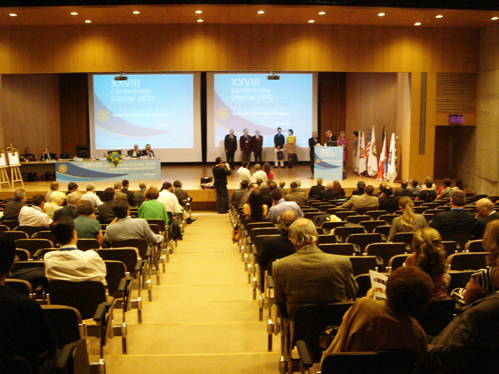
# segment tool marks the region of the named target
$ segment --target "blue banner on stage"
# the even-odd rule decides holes
[[[70,162],[56,162],[56,180],[64,182],[77,181],[83,182],[102,181],[120,181],[124,179],[133,180],[157,180],[161,179],[161,164],[160,160],[137,160],[123,161],[116,166],[107,161],[89,160],[90,161]]]
[[[339,181],[343,180],[343,147],[330,147],[316,146],[314,149],[315,156],[314,167],[314,178],[316,179],[320,177],[325,181]]]

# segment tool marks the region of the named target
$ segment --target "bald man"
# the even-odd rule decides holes
[[[494,210],[494,205],[490,199],[486,198],[482,198],[476,202],[476,206],[477,214],[476,216],[477,220],[472,232],[472,240],[482,239],[485,231],[486,225],[490,222],[494,220],[499,219],[499,213]]]

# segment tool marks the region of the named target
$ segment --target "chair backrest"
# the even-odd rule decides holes
[[[463,252],[459,253],[455,253],[451,255],[447,258],[447,264],[449,270],[478,270],[486,267],[486,256],[489,252]]]
[[[29,361],[26,358],[18,356],[0,356],[0,374],[32,374],[32,372]]]
[[[365,214],[371,216],[373,220],[378,220],[378,218],[382,215],[386,215],[387,213],[387,211],[385,210],[368,210],[370,211],[366,211]]]
[[[80,325],[82,324],[82,317],[79,311],[73,307],[61,305],[41,305],[42,309],[57,339],[58,348],[61,349],[64,345],[75,342],[82,338],[83,338],[83,333]]]
[[[149,227],[153,233],[158,234],[162,233],[161,232],[160,227],[156,224],[149,223]]]
[[[0,232],[10,231],[10,228],[8,226],[4,225],[0,225]]]
[[[336,228],[337,227],[341,227],[348,223],[347,221],[339,221],[335,222],[325,221],[321,226],[323,229],[328,230],[332,230]]]
[[[14,262],[11,270],[11,274],[21,269],[34,268],[44,268],[45,266],[43,261],[16,261],[18,262]]]
[[[16,231],[22,231],[26,233],[27,233],[30,238],[37,232],[46,230],[46,227],[42,227],[24,226],[18,226],[13,230]]]
[[[414,232],[398,232],[393,235],[392,242],[395,243],[405,243],[411,245],[413,240]]]
[[[137,253],[135,248],[112,248],[110,249],[101,249],[97,251],[99,255],[103,260],[120,261],[124,263],[128,271],[133,274],[134,271],[137,264]]]
[[[374,229],[380,226],[385,226],[386,224],[386,222],[382,220],[365,220],[367,221],[362,221],[358,222],[358,224],[364,226],[367,232],[370,233],[374,232]]]
[[[38,260],[40,261],[44,259],[45,254],[53,251],[57,251],[59,249],[57,248],[44,248],[37,250],[32,256],[34,260]]]
[[[108,291],[109,295],[115,298],[120,298],[122,295],[118,291],[121,280],[126,276],[127,269],[125,264],[121,261],[109,260],[104,260],[106,267],[107,271],[106,275],[106,279],[108,286]]]
[[[245,224],[245,228],[248,232],[249,233],[253,228],[266,227],[272,227],[276,226],[271,222],[265,221],[261,222],[253,222]]]
[[[31,296],[32,292],[32,288],[31,284],[27,281],[19,279],[6,279],[5,281],[5,285],[10,288],[15,290],[27,296]]]
[[[460,248],[458,243],[454,241],[442,241],[442,244],[446,253],[446,258],[454,253],[459,252],[459,250]],[[478,252],[483,252],[483,249],[480,251]]]
[[[422,214],[427,210],[429,209],[425,206],[414,206],[413,209],[414,213],[421,214]]]
[[[389,236],[389,232],[391,227],[392,226],[384,224],[386,225],[381,225],[376,227],[373,231],[375,233],[379,233],[384,235],[387,237]]]
[[[355,297],[357,299],[366,296],[367,291],[371,288],[371,285],[370,274],[366,273],[368,274],[360,274],[356,276],[355,275],[355,279],[359,287],[359,288]]]
[[[2,233],[10,239],[15,241],[21,239],[27,239],[29,238],[27,234],[25,232],[19,231],[7,231]]]
[[[358,224],[363,221],[371,221],[372,219],[372,217],[368,215],[353,215],[355,216],[350,216],[346,217],[346,221],[351,223]]]
[[[364,253],[367,255],[380,257],[383,261],[384,264],[388,264],[391,258],[396,255],[405,254],[407,250],[406,243],[373,243],[366,246]],[[384,270],[383,268],[379,270]]]
[[[364,227],[359,225],[357,226],[341,226],[334,229],[333,234],[336,235],[340,236],[342,238],[343,242],[346,242],[347,237],[352,234],[362,233],[366,232]]]
[[[265,227],[253,228],[250,232],[250,236],[253,244],[254,240],[257,236],[264,235],[276,235],[280,234],[280,232],[275,226],[273,227]]]
[[[77,309],[80,313],[83,319],[87,319],[93,317],[99,304],[106,301],[106,297],[104,285],[101,282],[95,281],[74,282],[58,280],[54,280],[49,283],[48,289],[50,296],[50,303],[53,305],[63,305],[70,306]]]
[[[18,248],[16,248],[16,260],[19,261],[27,261],[31,258],[31,254],[27,250]]]
[[[148,245],[146,240],[144,239],[129,239],[127,240],[114,241],[109,245],[113,248],[117,248],[130,247],[137,248],[139,254],[142,259],[146,259],[147,257],[147,253]]]
[[[2,220],[2,225],[9,227],[10,230],[14,230],[19,224],[20,223],[16,220]]]
[[[334,214],[342,220],[346,220],[346,217],[350,216],[357,215],[357,212],[351,211],[338,211],[335,213]]]
[[[391,225],[393,221],[396,217],[400,217],[400,215],[396,214],[385,214],[378,217],[379,220],[383,220],[389,224],[390,225]]]
[[[164,232],[166,229],[166,225],[164,220],[160,219],[147,219],[147,222],[150,224],[154,224],[158,225],[161,232]]]
[[[341,212],[348,211],[344,208],[342,208],[337,206],[337,207],[332,208],[328,208],[326,211],[326,213],[332,215],[332,214],[336,215],[337,212]]]
[[[449,292],[455,289],[456,288],[466,288],[467,283],[469,282],[471,277],[475,272],[475,270],[464,270],[460,271],[454,270],[450,270],[449,273],[451,277],[451,280],[449,286]]]
[[[331,254],[340,255],[346,255],[351,256],[359,254],[360,250],[359,247],[354,244],[350,243],[326,243],[322,244],[318,244],[318,248],[322,250],[323,252]]]
[[[356,276],[362,274],[369,273],[369,270],[379,270],[379,268],[383,266],[382,260],[381,260],[375,256],[349,256],[352,265],[353,271],[353,275]]]
[[[467,242],[464,248],[464,251],[467,252],[483,252],[485,251],[483,248],[482,244],[483,240],[481,239],[477,240],[472,240]]]
[[[306,212],[304,216],[304,218],[306,218],[311,220],[315,217],[313,216],[322,215],[325,213],[321,211],[318,212]]]
[[[19,239],[15,241],[16,247],[17,248],[25,249],[29,251],[32,256],[37,250],[45,248],[52,248],[55,246],[54,245],[50,240],[46,239]]]
[[[390,272],[404,265],[405,262],[409,254],[399,254],[401,255],[396,255],[390,258],[389,262],[388,260],[388,264],[385,268],[385,271]]]
[[[359,245],[361,252],[365,250],[366,246],[372,243],[378,243],[383,242],[387,239],[385,238],[384,238],[382,234],[376,233],[359,233],[355,234],[352,234],[348,236],[346,242],[349,243],[353,243]]]
[[[79,238],[77,242],[77,248],[83,251],[89,250],[92,249],[97,250],[101,247],[97,239],[87,238]]]
[[[337,235],[319,234],[318,237],[318,244],[327,244],[338,243],[338,238],[335,236]]]
[[[52,241],[52,243],[56,244],[57,242],[54,237],[51,231],[49,230],[44,230],[38,232],[33,235],[33,238],[40,239],[47,239],[51,241]]]
[[[55,368],[57,373],[70,374],[91,374],[89,359],[87,348],[86,339],[81,339],[76,342],[71,343],[63,347],[62,351],[58,358]]]
[[[425,308],[414,313],[413,316],[420,324],[425,331],[427,335],[437,336],[451,321],[456,311],[456,303],[454,299],[448,298],[441,300],[434,300]]]

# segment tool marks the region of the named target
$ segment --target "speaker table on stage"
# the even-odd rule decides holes
[[[330,147],[316,146],[314,149],[314,178],[316,179],[320,177],[327,181],[333,181],[335,180],[340,181],[344,179],[343,170],[343,147]]]

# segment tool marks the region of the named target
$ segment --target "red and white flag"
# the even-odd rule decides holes
[[[380,156],[378,171],[376,178],[377,181],[381,181],[386,180],[387,168],[387,142],[385,129],[383,126],[382,141],[382,145],[383,143],[382,150]]]

